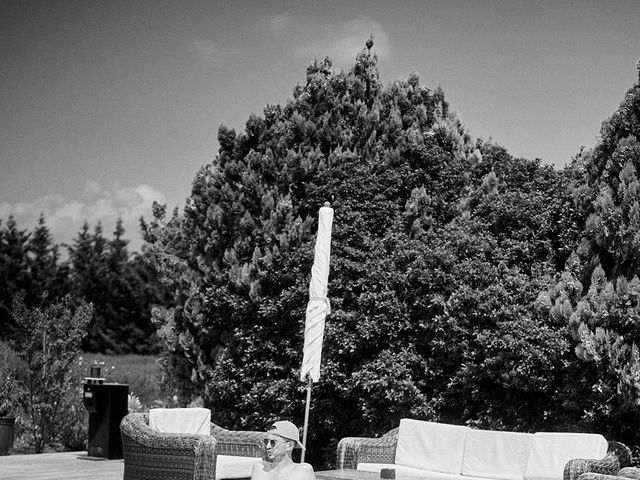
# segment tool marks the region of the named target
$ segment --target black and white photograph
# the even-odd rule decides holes
[[[640,0],[299,0],[0,0],[0,480],[640,480]]]

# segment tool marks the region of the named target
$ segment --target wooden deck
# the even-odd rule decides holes
[[[0,456],[0,480],[122,480],[124,471],[124,463],[122,459],[116,460],[97,459],[93,457],[87,457],[87,451],[73,452],[19,455]],[[379,473],[363,472],[352,470],[332,470],[316,472],[318,480],[366,480],[379,479]]]
[[[0,456],[0,479],[5,480],[123,480],[124,464],[123,460],[90,459],[85,452],[71,452]]]

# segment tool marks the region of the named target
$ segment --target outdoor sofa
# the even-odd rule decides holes
[[[610,478],[579,478],[587,472],[615,475],[624,467],[630,466],[631,452],[626,446],[618,442],[608,442],[603,436],[595,434],[548,432],[527,433],[480,430],[462,426],[408,419],[402,419],[398,427],[378,438],[347,437],[342,439],[337,446],[337,467],[379,472],[383,468],[393,468],[399,473],[428,477],[432,480],[580,480],[614,480]]]
[[[213,423],[210,424],[210,435],[182,433],[167,433],[154,430],[149,427],[149,413],[131,413],[123,418],[120,426],[123,445],[124,469],[123,480],[217,480],[249,477],[253,463],[263,457],[265,432],[259,432],[227,430]]]

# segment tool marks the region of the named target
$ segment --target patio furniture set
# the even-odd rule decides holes
[[[597,434],[547,432],[527,433],[494,431],[402,418],[400,426],[377,438],[350,437],[341,439],[337,448],[337,470],[315,472],[319,480],[371,480],[381,478],[380,471],[392,469],[397,480],[640,480],[640,468],[631,467],[631,451],[619,442],[609,441]],[[187,422],[179,419],[174,426],[158,426],[151,413],[131,413],[123,419],[121,425],[124,459],[124,480],[169,479],[218,480],[250,477],[253,464],[263,457],[265,432],[231,431],[210,423],[210,412],[205,421]],[[185,426],[201,433],[182,433],[180,425]]]

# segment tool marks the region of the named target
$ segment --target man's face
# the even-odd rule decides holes
[[[285,455],[288,447],[289,441],[277,435],[273,434],[267,434],[267,438],[265,440],[266,453],[269,460],[273,460]]]

